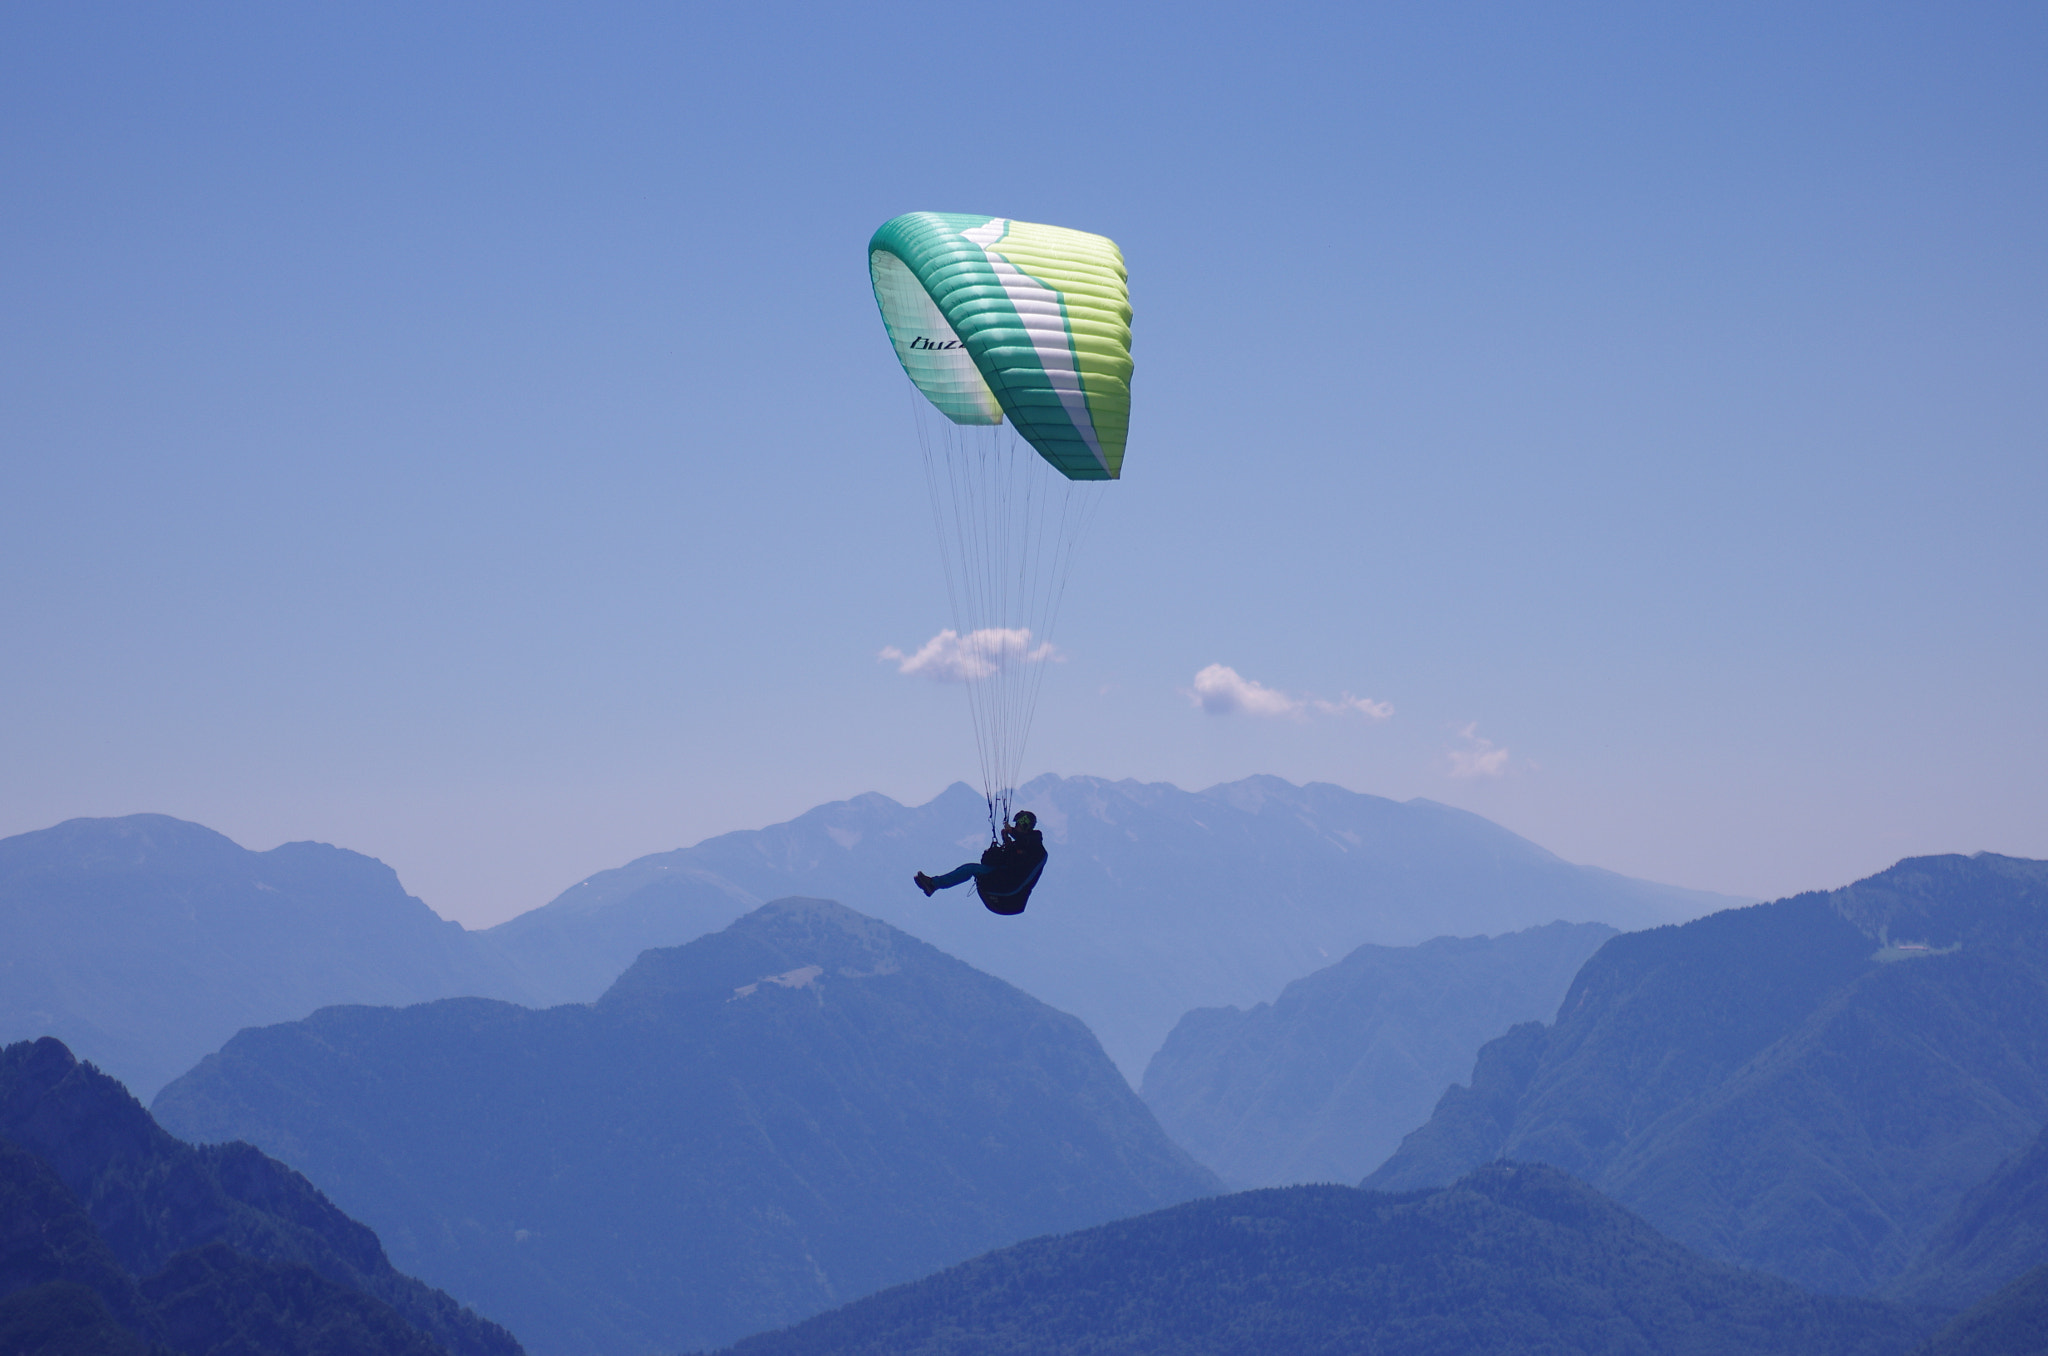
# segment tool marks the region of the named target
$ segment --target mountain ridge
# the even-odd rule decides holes
[[[1552,923],[1493,938],[1437,938],[1408,949],[1363,945],[1337,963],[1290,983],[1273,1002],[1249,1008],[1199,1008],[1183,1016],[1147,1066],[1140,1092],[1170,1135],[1239,1188],[1321,1181],[1355,1181],[1385,1161],[1408,1131],[1425,1122],[1444,1090],[1468,1071],[1481,1045],[1518,1021],[1554,1014],[1581,964],[1616,932],[1602,923]]]
[[[82,1284],[132,1330],[167,1338],[184,1351],[204,1337],[203,1350],[224,1330],[275,1322],[281,1304],[291,1320],[271,1333],[280,1340],[307,1322],[359,1333],[368,1349],[473,1356],[522,1356],[512,1334],[392,1266],[375,1234],[339,1209],[300,1175],[243,1142],[196,1148],[169,1135],[117,1081],[75,1058],[61,1042],[47,1037],[0,1048],[0,1172],[12,1197],[2,1229],[18,1229],[1,1283]]]
[[[56,1035],[147,1097],[243,1027],[289,1019],[334,1002],[408,1002],[468,991],[530,997],[526,982],[489,941],[436,914],[404,889],[392,869],[371,857],[325,844],[297,841],[257,854],[205,826],[147,813],[114,819],[78,819],[0,841],[0,1041]]]
[[[978,855],[985,821],[981,799],[958,783],[924,806],[905,807],[876,792],[818,806],[785,823],[724,835],[595,873],[546,904],[488,930],[470,931],[435,914],[376,859],[326,843],[296,842],[254,853],[211,829],[160,814],[74,820],[0,840],[0,1040],[56,1035],[147,1097],[240,1029],[300,1018],[322,1005],[407,1003],[470,995],[530,1004],[593,1000],[644,951],[712,933],[767,899],[796,895],[845,899],[1086,1019],[1133,1083],[1179,1017],[1193,1007],[1254,1004],[1363,943],[1408,944],[1448,932],[1498,932],[1581,915],[1627,926],[1707,909],[1725,900],[1573,865],[1477,815],[1423,799],[1400,803],[1328,785],[1257,776],[1191,793],[1163,783],[1044,776],[1027,787],[1056,851],[1028,918],[993,928],[960,891],[929,902],[909,888],[909,874]]]
[[[1034,1233],[1086,1224],[1218,1190],[1218,1182],[1166,1137],[1079,1020],[882,922],[830,901],[790,898],[767,903],[720,932],[642,954],[596,1003],[534,1010],[485,999],[446,999],[403,1009],[329,1008],[300,1021],[244,1031],[157,1097],[164,1123],[198,1140],[245,1139],[297,1166],[380,1234],[406,1268],[513,1323],[534,1352],[628,1353],[734,1339]]]
[[[1017,805],[1037,812],[1053,856],[1027,914],[994,923],[958,891],[925,901],[908,883],[913,870],[939,871],[980,852],[987,826],[982,797],[958,783],[926,804],[909,808],[875,792],[820,806],[781,824],[727,834],[600,872],[489,932],[554,1001],[588,1001],[645,947],[673,945],[725,923],[758,900],[793,893],[841,899],[1083,1018],[1134,1084],[1174,1023],[1191,1008],[1268,1002],[1288,983],[1366,944],[1411,945],[1439,935],[1509,932],[1561,918],[1638,927],[1726,905],[1728,898],[1663,886],[1571,864],[1473,813],[1422,800],[1401,803],[1318,782],[1301,788],[1276,777],[1253,777],[1191,793],[1163,783],[1043,776],[1023,788]]]
[[[1392,1195],[1333,1185],[1274,1188],[1205,1199],[1064,1236],[1030,1240],[726,1349],[726,1356],[1030,1356],[1049,1351],[1084,1351],[1106,1356],[1266,1356],[1365,1350],[1380,1356],[1525,1356],[1529,1353],[1625,1352],[1682,1356],[1896,1356],[1926,1330],[1908,1311],[1885,1303],[1811,1296],[1785,1282],[1702,1260],[1571,1176],[1542,1165],[1500,1162],[1439,1190]]]
[[[1523,1025],[1480,1050],[1470,1083],[1456,1087],[1365,1185],[1410,1190],[1450,1179],[1501,1154],[1549,1163],[1580,1176],[1702,1254],[1764,1269],[1827,1293],[1863,1293],[1900,1274],[1969,1191],[2033,1139],[2048,1118],[2048,864],[1982,854],[1912,859],[1837,891],[1815,892],[1610,940],[1578,974],[1553,1026]]]

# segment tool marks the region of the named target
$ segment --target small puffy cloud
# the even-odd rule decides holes
[[[1287,716],[1300,714],[1300,703],[1285,694],[1243,677],[1232,668],[1221,664],[1211,664],[1196,674],[1190,696],[1204,711],[1218,715],[1238,713],[1269,716]]]
[[[1509,751],[1476,734],[1476,722],[1471,722],[1457,732],[1466,742],[1465,747],[1448,750],[1451,766],[1450,775],[1457,778],[1501,777],[1507,769]]]
[[[939,632],[911,654],[892,646],[881,649],[877,658],[897,664],[899,673],[945,682],[964,682],[989,677],[1002,668],[1064,659],[1049,641],[1034,645],[1031,630],[1023,628],[987,628],[976,630],[963,637],[950,627]]]
[[[1229,666],[1213,663],[1197,673],[1187,694],[1196,706],[1213,715],[1246,714],[1260,716],[1301,718],[1311,714],[1328,715],[1355,713],[1374,720],[1386,720],[1393,712],[1390,704],[1344,694],[1336,702],[1314,697],[1294,697],[1246,678]]]

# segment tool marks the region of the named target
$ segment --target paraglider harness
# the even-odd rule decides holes
[[[1035,826],[1035,816],[1031,816],[1031,826],[1013,828],[1006,825],[1000,829],[1001,837],[982,852],[981,863],[994,869],[975,879],[975,888],[985,907],[998,915],[1012,916],[1023,912],[1048,858],[1041,832]]]

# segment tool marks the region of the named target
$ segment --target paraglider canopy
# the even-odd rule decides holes
[[[919,212],[896,217],[881,227],[869,241],[871,277],[885,325],[906,373],[934,406],[958,424],[997,424],[1007,415],[1026,442],[1069,480],[1118,479],[1128,432],[1132,366],[1129,300],[1124,260],[1113,240],[1087,232],[976,215]]]

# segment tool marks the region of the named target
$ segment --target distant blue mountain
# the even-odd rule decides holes
[[[79,820],[0,840],[0,1042],[53,1035],[146,1098],[242,1028],[301,1017],[320,1007],[343,1002],[401,1004],[465,993],[525,999],[533,992],[494,947],[406,893],[389,867],[371,858],[321,843],[292,843],[257,854],[202,826],[158,814]]]
[[[963,784],[916,808],[873,794],[821,806],[785,824],[718,837],[595,875],[548,904],[489,931],[549,1002],[594,999],[646,947],[674,945],[722,926],[761,900],[795,893],[843,900],[1083,1018],[1133,1082],[1178,1019],[1191,1008],[1255,1004],[1366,943],[1403,947],[1442,935],[1501,934],[1560,919],[1638,929],[1696,916],[1736,901],[1571,864],[1478,816],[1425,800],[1398,802],[1329,786],[1257,777],[1192,794],[1168,785],[1045,776],[1025,787],[1017,804],[1039,814],[1053,857],[1026,914],[1010,920],[988,915],[965,888],[925,900],[909,882],[915,870],[939,871],[978,854],[988,832],[982,799]]]
[[[1362,946],[1337,963],[1291,983],[1274,1002],[1251,1008],[1198,1009],[1185,1015],[1147,1067],[1141,1093],[1170,1135],[1236,1188],[1356,1180],[1386,1160],[1407,1133],[1423,1123],[1445,1089],[1467,1074],[1481,1045],[1519,1022],[1552,1016],[1583,962],[1616,932],[1603,924],[1559,922],[1491,938],[1439,938],[1414,947]]]
[[[597,1003],[538,1011],[471,998],[396,1009],[331,1008],[300,1022],[243,1032],[159,1095],[154,1109],[167,1126],[201,1141],[246,1140],[291,1163],[380,1233],[398,1263],[512,1325],[535,1353],[624,1356],[730,1341],[1034,1234],[1074,1229],[1218,1190],[1219,1183],[1168,1139],[1080,1022],[884,924],[827,901],[785,899],[679,948],[647,950]]]
[[[2048,863],[1981,854],[1910,859],[1844,889],[1800,896],[1610,940],[1578,973],[1553,1026],[1523,1025],[1481,1049],[1469,1085],[1451,1088],[1433,1114],[1365,1184],[1392,1191],[1441,1185],[1500,1155],[1557,1165],[1605,1191],[1677,1240],[1709,1256],[1769,1271],[1821,1291],[1863,1294],[1900,1275],[1951,1219],[1957,1222],[1945,1257],[1931,1259],[1913,1297],[1954,1306],[1977,1297],[1968,1290],[1996,1282],[2028,1258],[2024,1227],[1988,1234],[1998,1212],[1958,1213],[1973,1190],[2009,1162],[2005,1201],[2039,1209],[2041,1163],[2021,1155],[2048,1121]],[[1968,1246],[1973,1236],[1995,1244],[1979,1257]]]
[[[1425,801],[1405,803],[1261,777],[1192,795],[1168,786],[1046,777],[1026,788],[1025,800],[1043,815],[1055,856],[1027,915],[1005,921],[986,914],[965,889],[925,901],[908,878],[977,854],[986,825],[979,798],[962,785],[915,809],[874,794],[820,807],[784,825],[729,835],[598,874],[547,905],[482,934],[439,918],[377,860],[316,842],[251,853],[210,829],[159,815],[77,820],[0,841],[0,1041],[54,1035],[147,1097],[241,1028],[289,1020],[337,1003],[402,1004],[458,995],[544,1003],[595,999],[648,947],[677,945],[722,927],[766,899],[797,893],[845,899],[1085,1019],[1131,1080],[1189,1008],[1255,1004],[1364,943],[1402,946],[1446,933],[1505,933],[1558,918],[1634,928],[1705,912],[1728,901],[1571,865],[1478,817]]]

